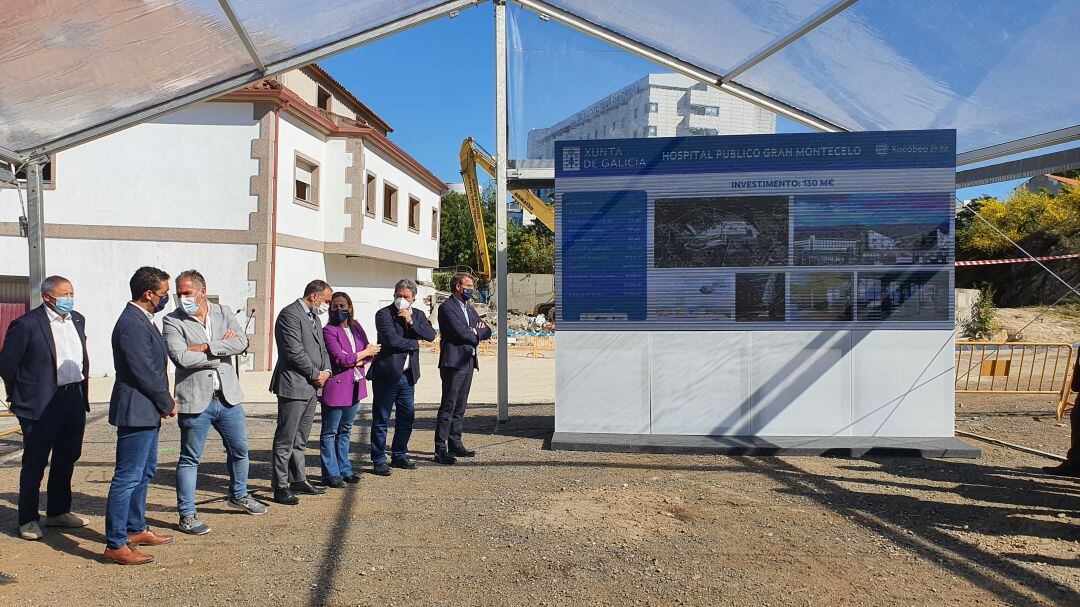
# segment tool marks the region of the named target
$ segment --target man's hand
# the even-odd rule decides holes
[[[199,352],[207,354],[210,354],[210,348],[208,343],[203,343],[199,344],[195,344],[187,348],[187,351],[192,352]]]
[[[412,324],[412,308],[405,308],[397,312],[397,318],[401,319],[408,325]]]
[[[331,376],[330,371],[325,370],[320,373],[319,377],[315,380],[314,385],[318,388],[322,388]]]
[[[478,321],[475,326],[475,329],[482,329],[486,328],[486,326],[482,321]]]
[[[174,397],[172,398],[174,405],[172,409],[169,413],[162,415],[162,419],[170,419],[178,415],[178,403]]]
[[[224,341],[225,340],[233,339],[239,336],[231,329],[230,329],[226,331],[226,332],[223,336]]]

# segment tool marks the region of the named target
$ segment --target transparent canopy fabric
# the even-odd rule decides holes
[[[734,81],[849,129],[957,128],[960,152],[1077,125],[1080,83],[1067,69],[1080,53],[1080,3],[1075,0],[978,0],[860,0],[802,38],[737,77]],[[0,0],[0,148],[23,152],[248,74],[257,78],[256,67],[217,0]],[[551,0],[547,3],[717,74],[724,74],[837,2],[827,0]],[[436,0],[228,0],[263,63],[269,66],[423,10],[456,3]]]
[[[859,0],[798,40],[736,78],[736,82],[851,130],[954,128],[958,130],[958,150],[962,152],[1080,124],[1080,80],[1067,71],[1080,53],[1080,2],[1073,0],[1045,0],[1033,3],[998,0]],[[671,0],[661,3],[648,0],[548,0],[550,4],[721,76],[811,17],[834,0]]]

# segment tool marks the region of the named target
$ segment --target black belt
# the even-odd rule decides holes
[[[71,383],[63,385],[57,387],[57,391],[69,391],[81,388],[82,384],[80,381],[75,383]]]

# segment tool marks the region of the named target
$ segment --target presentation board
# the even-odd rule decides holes
[[[556,274],[558,331],[556,433],[563,445],[569,435],[592,433],[783,437],[953,437],[954,397],[952,386],[955,134],[952,130],[557,141],[556,145]]]
[[[560,330],[808,329],[889,327],[938,329],[951,327],[955,156],[955,131],[922,131],[565,141],[556,143],[556,188],[558,197],[557,266]]]

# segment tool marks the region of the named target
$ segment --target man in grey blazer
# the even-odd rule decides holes
[[[194,500],[198,468],[211,427],[220,435],[226,452],[230,483],[229,506],[253,515],[262,515],[268,508],[249,495],[247,485],[249,462],[245,414],[242,405],[244,399],[233,362],[248,346],[247,338],[230,309],[207,301],[205,277],[196,270],[188,270],[178,275],[175,281],[179,307],[164,318],[162,334],[166,342],[169,357],[176,366],[174,388],[179,407],[180,453],[176,471],[176,488],[180,531],[194,535],[208,534],[212,529],[198,518]]]
[[[278,396],[278,418],[273,444],[273,461],[272,484],[275,502],[293,506],[300,501],[296,494],[316,495],[325,493],[326,489],[314,486],[307,480],[305,457],[306,444],[315,413],[318,392],[331,375],[331,365],[325,346],[320,318],[328,310],[333,291],[330,285],[321,280],[314,280],[307,285],[302,298],[281,309],[275,324],[275,339],[278,357],[271,379],[270,390]]]

